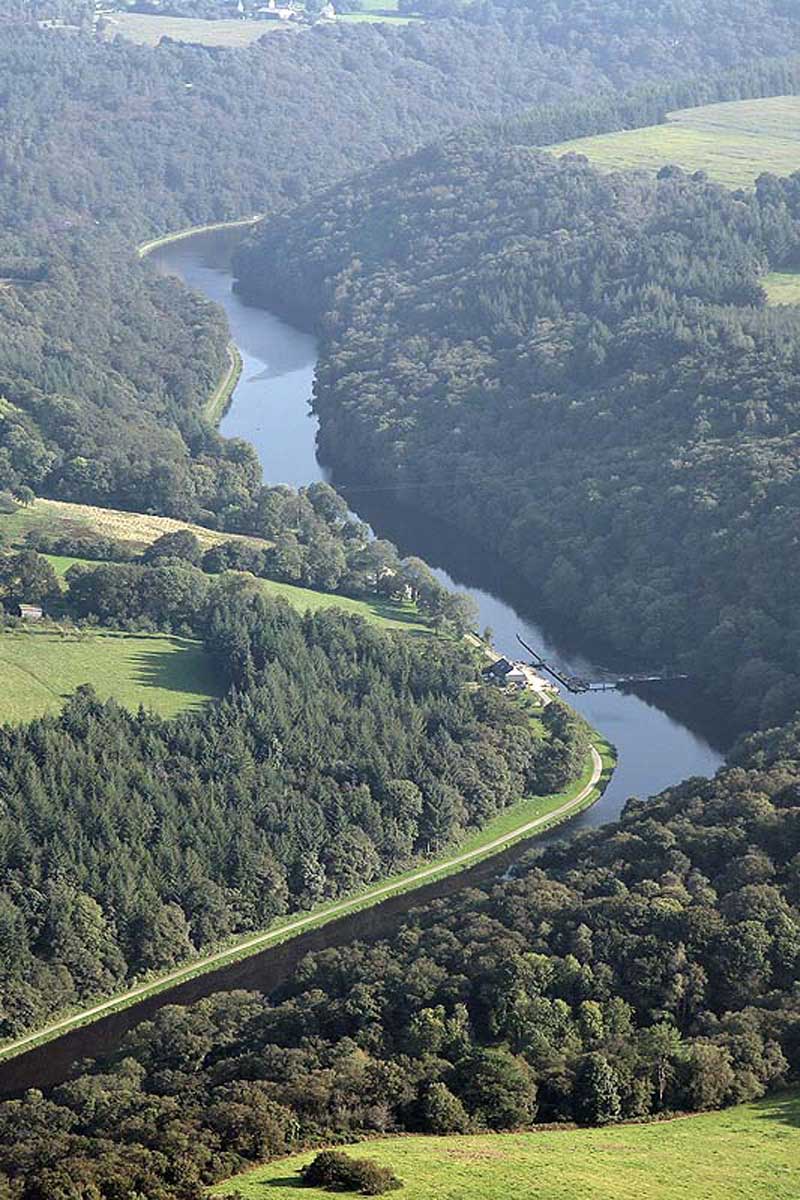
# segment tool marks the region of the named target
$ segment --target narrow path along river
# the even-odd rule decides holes
[[[316,420],[310,408],[316,353],[315,339],[294,329],[266,311],[248,306],[234,293],[229,265],[231,248],[241,234],[203,233],[159,248],[150,257],[160,270],[177,276],[225,308],[233,338],[242,353],[243,371],[220,429],[225,435],[245,438],[257,447],[267,481],[298,486],[331,476],[316,459]],[[692,775],[713,773],[721,762],[727,738],[724,726],[709,719],[707,706],[690,683],[649,685],[634,692],[592,693],[568,698],[616,747],[619,755],[617,770],[601,801],[575,819],[574,825],[597,825],[615,817],[629,795],[647,796]],[[393,505],[378,489],[348,487],[334,478],[359,516],[370,523],[378,536],[390,538],[403,553],[422,556],[448,584],[469,593],[478,604],[481,628],[490,626],[498,650],[519,658],[518,633],[547,657],[557,659],[571,673],[591,678],[602,673],[585,648],[548,629],[532,615],[530,589],[498,560],[459,531]]]

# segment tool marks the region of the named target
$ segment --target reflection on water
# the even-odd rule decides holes
[[[244,370],[220,429],[227,436],[245,438],[257,447],[267,481],[303,485],[328,476],[316,459],[316,420],[310,409],[316,353],[315,341],[262,310],[250,308],[234,292],[228,267],[232,239],[206,233],[159,250],[151,256],[162,271],[175,274],[225,308],[234,340],[243,355]],[[574,821],[571,827],[601,824],[617,815],[628,796],[647,796],[692,775],[712,773],[722,762],[722,751],[730,736],[691,684],[640,686],[635,693],[606,692],[570,697],[570,702],[617,747],[620,762],[602,801]],[[529,584],[513,575],[505,565],[459,531],[386,501],[386,493],[359,486],[350,492],[342,486],[352,506],[377,534],[395,542],[403,554],[415,554],[427,560],[445,582],[470,594],[478,605],[481,627],[491,627],[498,650],[518,658],[517,632],[546,657],[557,660],[571,673],[591,677],[603,673],[584,641],[534,616],[534,601]]]

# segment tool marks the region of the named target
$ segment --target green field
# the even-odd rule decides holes
[[[123,543],[133,550],[141,550],[166,533],[186,528],[194,533],[202,548],[230,540],[244,541],[263,547],[271,545],[269,541],[256,537],[215,531],[178,519],[38,498],[29,505],[16,505],[13,512],[0,511],[0,543],[11,545],[22,545],[28,532],[45,533],[52,536],[87,537],[100,537]],[[4,507],[9,502],[4,497]]]
[[[258,579],[266,594],[284,599],[299,611],[317,611],[328,608],[337,608],[351,615],[356,615],[391,629],[401,630],[416,636],[431,635],[433,631],[421,619],[415,606],[408,602],[378,599],[356,599],[317,591],[267,579]]]
[[[800,272],[773,272],[763,277],[761,281],[767,295],[769,305],[779,305],[800,304]]]
[[[65,698],[83,683],[91,683],[101,698],[113,697],[133,711],[141,704],[169,718],[182,711],[199,709],[205,701],[223,694],[226,682],[223,670],[198,642],[183,638],[148,634],[64,632],[31,628],[0,634],[0,723],[16,723],[61,710]]]
[[[298,27],[276,21],[244,20],[207,20],[196,18],[185,18],[128,12],[115,12],[104,15],[109,24],[104,34],[109,38],[121,34],[132,41],[151,46],[157,45],[163,35],[177,41],[196,43],[209,46],[238,47],[249,45],[260,37],[273,32],[296,32]]]
[[[716,104],[669,113],[665,124],[611,134],[582,138],[545,148],[559,154],[569,151],[581,153],[601,167],[655,170],[668,163],[678,165],[688,171],[702,169],[714,180],[732,187],[749,187],[763,171],[785,176],[800,169],[800,96],[781,97]]]
[[[386,1138],[346,1148],[360,1157],[368,1157],[393,1168],[405,1185],[396,1195],[405,1200],[679,1200],[795,1200],[800,1193],[800,1098],[784,1096],[713,1113],[662,1123],[591,1130],[553,1130],[516,1134]],[[314,1156],[309,1152],[247,1172],[211,1189],[211,1195],[236,1193],[251,1200],[321,1200],[331,1194],[315,1188],[300,1188],[296,1170]]]

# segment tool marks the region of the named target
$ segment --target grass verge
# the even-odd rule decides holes
[[[458,872],[518,842],[532,838],[569,819],[595,802],[603,792],[613,771],[615,756],[611,746],[595,734],[590,759],[580,779],[564,792],[552,796],[526,799],[497,816],[483,828],[426,864],[373,884],[350,896],[327,902],[304,914],[294,914],[280,919],[265,931],[240,937],[217,950],[164,975],[143,981],[117,997],[112,997],[79,1012],[66,1015],[46,1028],[24,1036],[0,1048],[0,1060],[22,1053],[100,1018],[129,1007],[197,976],[213,972],[343,916],[348,915]]]
[[[594,1129],[554,1128],[511,1134],[382,1138],[343,1148],[393,1169],[405,1185],[400,1195],[406,1200],[464,1200],[465,1196],[488,1200],[528,1200],[533,1197],[562,1200],[793,1200],[800,1192],[800,1093],[777,1096],[722,1111],[668,1121]],[[315,1188],[299,1189],[298,1168],[314,1156],[308,1152],[247,1171],[210,1189],[210,1195],[236,1194],[247,1199],[289,1200],[301,1194],[312,1200],[321,1200],[330,1194]]]

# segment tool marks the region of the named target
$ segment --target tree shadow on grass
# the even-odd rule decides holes
[[[800,1093],[786,1093],[770,1097],[759,1102],[757,1106],[757,1116],[762,1119],[778,1122],[794,1128],[800,1128]]]
[[[169,650],[154,646],[152,650],[141,651],[132,655],[133,677],[136,683],[148,688],[156,688],[180,694],[194,694],[214,699],[221,697],[228,686],[228,675],[222,663],[191,641],[175,638],[172,644],[178,648]]]
[[[277,1178],[264,1182],[265,1188],[279,1188],[304,1190],[304,1185],[301,1178],[297,1175]]]

